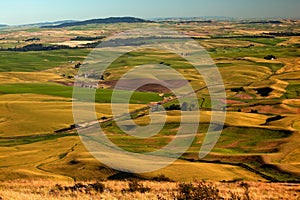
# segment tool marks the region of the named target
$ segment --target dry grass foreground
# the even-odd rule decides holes
[[[49,180],[19,180],[13,181],[2,182],[0,185],[0,199],[12,199],[16,200],[33,199],[66,199],[64,200],[73,199],[162,199],[216,199],[285,199],[289,200],[300,199],[300,185],[298,184],[272,183],[260,182],[245,182],[225,183],[217,182],[211,183],[197,182],[189,183],[167,182],[143,181],[139,182],[135,181],[105,181],[101,183],[86,183],[60,182],[57,183]],[[201,195],[207,193],[215,198],[199,198]],[[197,193],[197,190],[203,193]]]

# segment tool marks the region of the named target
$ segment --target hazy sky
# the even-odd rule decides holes
[[[83,19],[100,18],[112,16],[132,16],[144,18],[163,17],[176,17],[211,16],[224,16],[250,18],[273,17],[299,17],[300,13],[300,0],[1,0],[0,3],[1,10],[0,15],[0,24],[20,24],[38,22],[52,21],[68,19]]]

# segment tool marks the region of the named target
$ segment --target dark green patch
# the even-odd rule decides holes
[[[283,42],[287,40],[286,38],[238,38],[237,40],[247,41],[256,43],[260,43],[261,44],[274,46],[279,43]]]

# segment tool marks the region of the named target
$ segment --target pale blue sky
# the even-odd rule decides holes
[[[132,16],[144,18],[165,17],[182,17],[205,16],[223,16],[249,18],[280,17],[299,17],[300,9],[300,0],[0,0],[1,11],[0,16],[0,24],[23,24],[27,23],[51,21],[70,19],[82,20],[83,19],[100,18],[112,16]]]

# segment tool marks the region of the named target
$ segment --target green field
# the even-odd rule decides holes
[[[52,83],[18,83],[16,84],[12,84],[0,85],[0,93],[5,94],[25,94],[27,93],[48,95],[68,98],[72,98],[73,92],[73,87]],[[95,102],[100,103],[111,103],[111,97],[113,90],[104,89],[100,89],[95,92],[93,89],[79,88],[76,96],[81,97],[81,100],[89,100],[89,98],[85,98],[91,96],[90,94],[95,93]],[[135,103],[140,103],[144,104],[147,103],[161,100],[158,94],[154,93],[139,92],[135,92],[132,96],[130,102],[134,104]],[[114,99],[116,103],[126,103],[126,99],[123,98],[129,93],[126,91],[118,91],[119,99]]]
[[[0,72],[12,72],[10,71],[18,72],[28,72],[39,71],[57,67],[61,65],[66,65],[70,61],[82,61],[87,56],[90,51],[88,50],[56,50],[58,51],[42,52],[14,52],[0,51]]]
[[[286,39],[284,38],[240,38],[239,40],[247,41],[255,43],[259,43],[261,44],[273,46],[278,44],[279,43],[286,41]]]
[[[229,58],[233,58],[252,57],[263,58],[267,55],[271,54],[276,56],[277,57],[293,57],[298,56],[300,52],[299,49],[295,49],[294,47],[270,46],[266,46],[268,47],[242,48],[241,47],[235,48],[221,48],[217,49],[209,50],[210,55],[214,58],[222,57]]]

